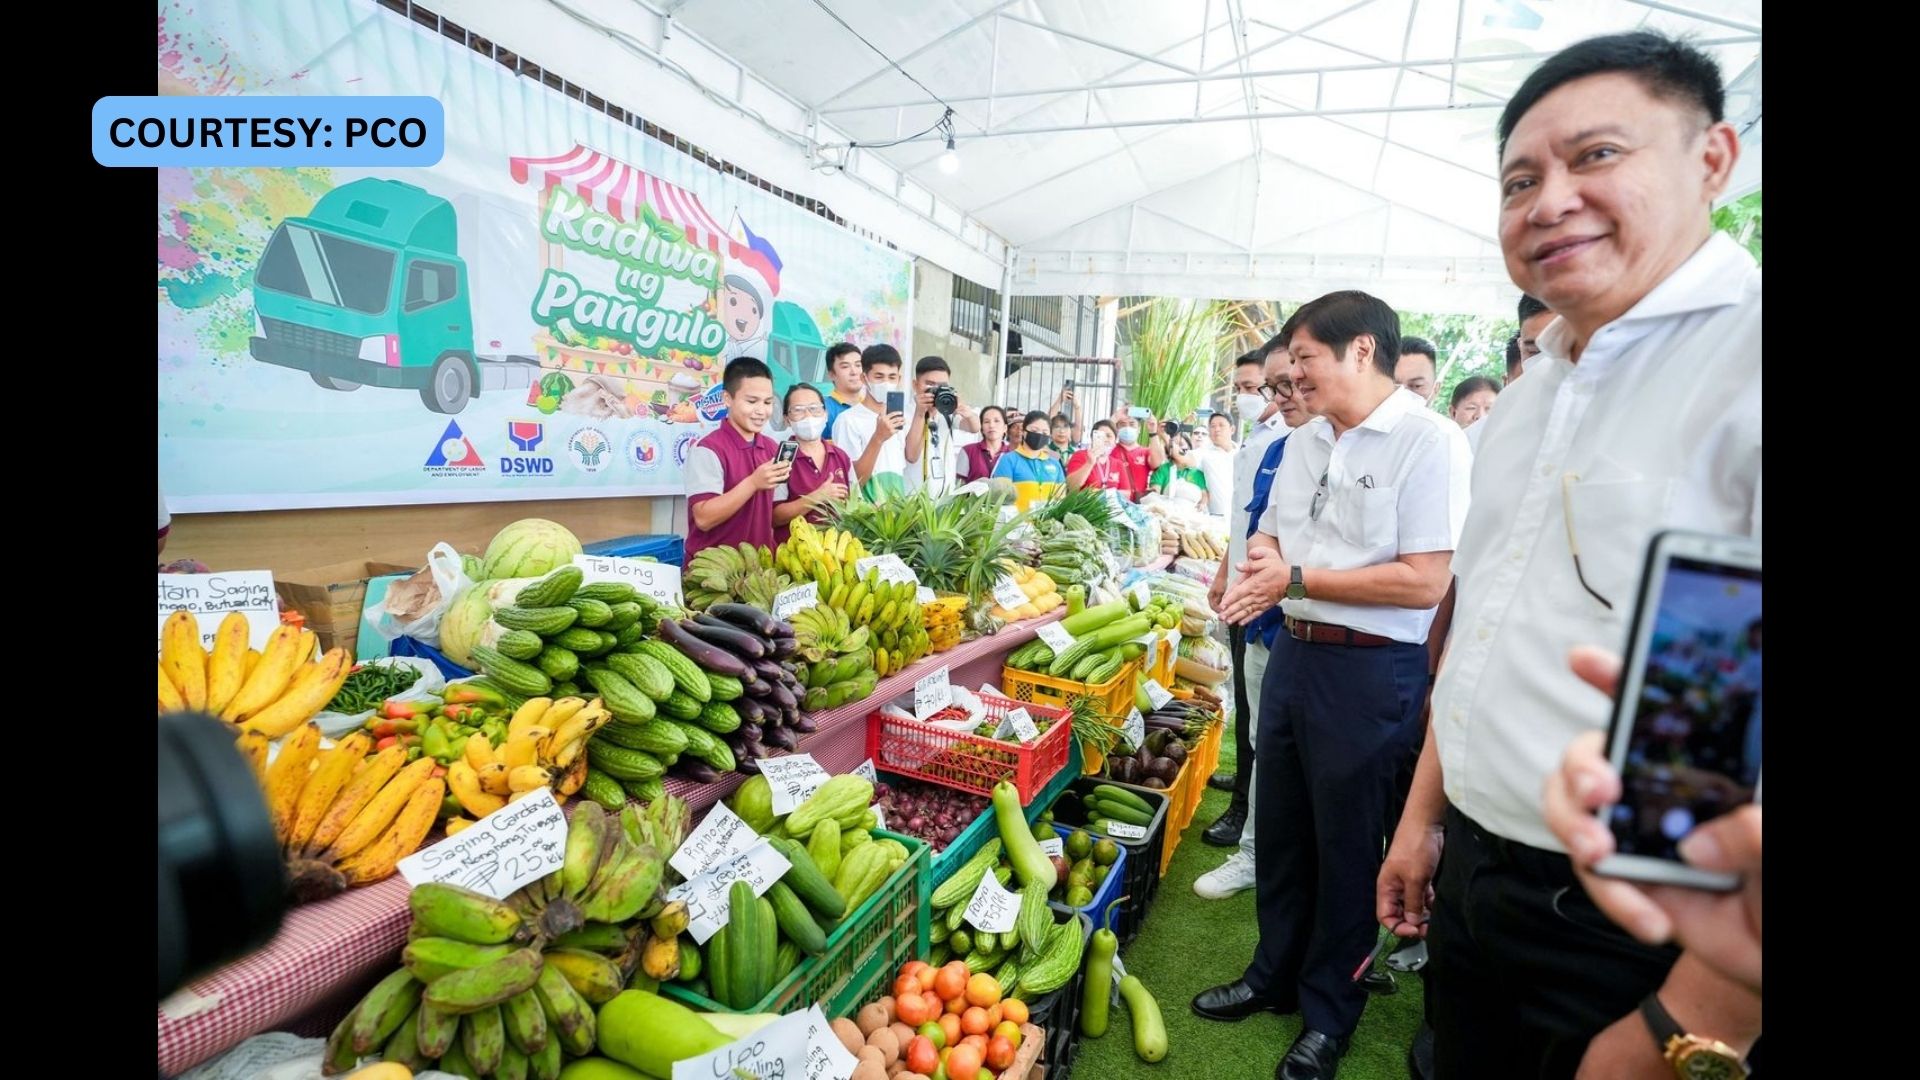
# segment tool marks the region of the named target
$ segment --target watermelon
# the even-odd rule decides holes
[[[545,519],[531,518],[514,522],[497,533],[488,546],[482,561],[482,577],[487,580],[517,577],[540,577],[560,566],[569,564],[583,549],[577,537],[562,525]]]
[[[484,583],[467,587],[457,594],[452,605],[443,616],[439,626],[439,649],[448,659],[464,667],[472,668],[471,651],[474,645],[480,643],[482,633],[491,621],[493,607],[489,594],[489,589]]]
[[[483,567],[482,560],[477,556],[469,554],[461,554],[463,573],[471,580],[476,581],[485,580],[482,573]]]

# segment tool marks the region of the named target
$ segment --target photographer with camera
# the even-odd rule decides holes
[[[963,447],[979,442],[977,413],[961,404],[958,393],[952,388],[950,368],[945,360],[937,356],[925,356],[915,366],[916,407],[906,437],[906,491],[925,490],[936,499],[954,492],[963,482],[959,477]]]

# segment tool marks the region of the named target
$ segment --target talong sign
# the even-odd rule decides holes
[[[910,339],[910,260],[713,168],[477,52],[364,0],[198,0],[160,5],[160,87],[167,94],[285,93],[436,96],[445,104],[447,157],[428,169],[159,169],[159,466],[172,509],[185,512],[683,493],[681,470],[692,445],[725,415],[718,381],[727,360],[752,355],[770,364],[779,393],[797,381],[826,385],[825,347],[840,340],[905,347]]]

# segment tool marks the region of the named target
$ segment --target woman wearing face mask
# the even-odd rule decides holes
[[[1183,432],[1174,436],[1169,442],[1169,459],[1155,470],[1151,479],[1151,488],[1176,501],[1193,506],[1205,513],[1208,507],[1208,498],[1205,473],[1195,462],[1192,445],[1189,436]]]
[[[1068,483],[1075,490],[1091,487],[1097,490],[1111,490],[1124,497],[1132,498],[1131,474],[1125,457],[1119,454],[1114,426],[1109,420],[1099,420],[1093,427],[1087,448],[1074,453],[1067,465]]]
[[[1011,481],[1015,490],[1017,510],[1023,511],[1054,496],[1065,486],[1067,477],[1063,466],[1050,450],[1051,436],[1050,418],[1045,412],[1036,410],[1026,414],[1023,441],[1011,453],[1003,455],[996,464],[993,477]]]
[[[1006,412],[1000,407],[989,405],[980,410],[979,417],[981,440],[961,448],[962,454],[958,475],[968,481],[991,479],[996,464],[1004,451],[1008,449]]]
[[[845,451],[825,441],[826,403],[819,391],[809,384],[793,385],[786,394],[783,405],[786,421],[798,449],[787,481],[776,490],[773,517],[776,544],[787,542],[791,520],[804,515],[814,523],[825,524],[824,506],[844,500],[848,494],[853,464]]]

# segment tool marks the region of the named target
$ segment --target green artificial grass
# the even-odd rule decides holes
[[[1234,1024],[1202,1020],[1191,1011],[1190,1001],[1199,991],[1238,978],[1249,961],[1258,935],[1252,889],[1225,900],[1204,901],[1192,892],[1193,880],[1223,862],[1231,850],[1204,844],[1200,834],[1228,806],[1229,794],[1209,789],[1175,854],[1138,937],[1120,953],[1129,973],[1139,977],[1157,999],[1167,1028],[1170,1052],[1164,1061],[1150,1065],[1139,1060],[1133,1051],[1130,1014],[1123,1004],[1114,1005],[1108,1034],[1098,1039],[1080,1039],[1072,1068],[1074,1080],[1267,1080],[1301,1028],[1300,1017],[1262,1014]],[[1420,1026],[1423,985],[1419,976],[1396,972],[1397,994],[1371,998],[1339,1073],[1340,1080],[1406,1080],[1405,1053]],[[1221,769],[1231,769],[1233,749],[1230,736],[1223,748]]]

